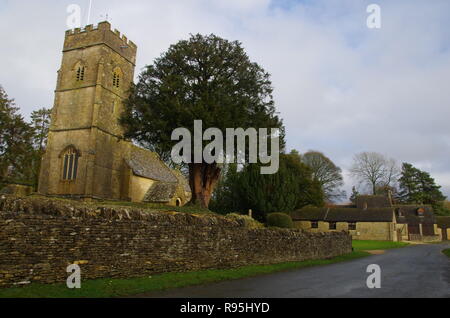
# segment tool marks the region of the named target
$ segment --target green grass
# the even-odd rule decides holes
[[[381,241],[365,241],[353,240],[353,247],[355,251],[374,250],[382,250],[405,247],[409,245],[408,243],[404,242]]]
[[[449,257],[450,257],[450,249],[446,249],[442,251],[444,254],[445,255]]]
[[[81,289],[75,290],[68,289],[64,284],[45,285],[41,284],[33,284],[25,287],[5,289],[0,289],[0,298],[102,298],[128,296],[174,288],[205,284],[227,280],[231,280],[289,270],[320,265],[324,265],[336,263],[364,257],[370,254],[360,251],[356,251],[352,253],[326,260],[315,260],[299,262],[291,262],[272,265],[261,265],[247,266],[234,269],[218,270],[207,270],[194,272],[180,273],[169,273],[142,278],[122,279],[103,279],[84,281],[82,283]]]

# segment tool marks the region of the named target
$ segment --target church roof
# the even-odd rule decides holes
[[[176,177],[177,178],[179,183],[182,185],[185,192],[192,192],[189,183],[186,178],[181,172],[180,170],[173,169],[172,172]]]
[[[165,163],[161,161],[157,154],[148,150],[133,146],[131,150],[131,154],[130,159],[125,160],[135,175],[146,178],[162,182],[177,183],[179,179],[174,175],[169,167]]]
[[[177,185],[178,184],[172,183],[159,182],[157,183],[156,183],[152,186],[150,188],[146,194],[143,201],[145,202],[160,203],[166,203],[170,201],[174,196],[176,191]]]

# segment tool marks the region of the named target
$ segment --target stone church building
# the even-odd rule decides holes
[[[45,195],[74,197],[83,199],[118,200],[184,205],[191,199],[190,186],[180,172],[171,169],[159,159],[157,154],[133,145],[130,141],[123,139],[123,129],[118,122],[123,109],[123,100],[127,98],[127,93],[134,78],[137,46],[116,30],[112,31],[109,22],[101,22],[95,29],[91,24],[83,29],[70,30],[66,32],[61,68],[58,73],[53,111],[46,152],[43,158],[38,192]]]

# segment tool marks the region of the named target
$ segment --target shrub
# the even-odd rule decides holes
[[[234,220],[242,220],[244,223],[246,228],[251,229],[257,229],[264,228],[264,224],[261,223],[251,217],[247,215],[243,215],[236,213],[231,213],[226,215],[226,218]]]
[[[267,226],[271,227],[288,228],[294,228],[294,224],[291,217],[285,213],[272,213],[267,216]]]

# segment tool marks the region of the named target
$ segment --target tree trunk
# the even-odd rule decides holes
[[[208,208],[211,198],[213,192],[218,181],[220,176],[221,170],[216,164],[210,164],[203,163],[199,164],[189,164],[189,174],[190,184],[192,192],[192,203],[200,205],[203,208]]]

